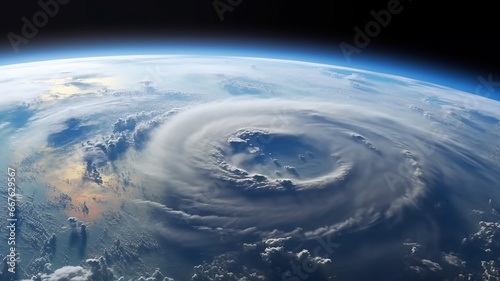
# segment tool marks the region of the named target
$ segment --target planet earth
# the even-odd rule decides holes
[[[2,193],[0,217],[2,225],[0,280],[75,281],[260,280],[500,280],[500,102],[476,94],[410,78],[319,63],[274,59],[200,55],[134,55],[45,61],[1,66],[0,135]]]

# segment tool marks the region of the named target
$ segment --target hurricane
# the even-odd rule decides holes
[[[159,188],[163,190],[164,200],[156,203],[170,219],[168,227],[170,232],[180,231],[176,237],[190,237],[179,233],[196,231],[197,235],[212,233],[233,236],[254,234],[260,237],[285,236],[292,235],[306,240],[347,231],[357,231],[397,217],[401,219],[405,209],[417,208],[432,189],[443,182],[459,180],[452,167],[440,175],[435,173],[441,163],[450,163],[450,153],[457,144],[442,142],[447,138],[437,125],[426,121],[412,122],[399,116],[392,116],[379,111],[350,105],[307,101],[289,101],[281,99],[259,100],[234,99],[188,109],[176,116],[156,132],[149,151],[150,165],[145,166],[145,172],[157,180]]]
[[[16,211],[0,213],[5,222],[16,222],[15,252],[2,243],[0,250],[10,255],[0,280],[80,280],[84,281],[155,280],[231,281],[318,280],[489,280],[498,273],[500,202],[499,146],[500,120],[498,101],[432,83],[382,73],[316,63],[257,58],[168,55],[104,57],[38,62],[0,67],[5,79],[0,82],[8,94],[0,104],[0,136],[5,178],[16,191],[7,191],[4,206]],[[5,271],[16,266],[17,277]]]

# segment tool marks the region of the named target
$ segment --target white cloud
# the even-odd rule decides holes
[[[459,267],[465,266],[465,262],[458,257],[452,253],[442,253],[442,257],[444,261],[451,265]]]
[[[271,238],[266,239],[263,241],[266,245],[271,246],[279,246],[283,245],[284,242],[289,240],[293,237],[288,236],[290,237]]]
[[[424,265],[430,270],[435,272],[440,271],[442,271],[442,267],[437,263],[427,259],[422,259],[421,262]]]
[[[382,219],[400,215],[402,209],[415,207],[427,195],[429,186],[445,180],[451,185],[455,182],[463,187],[477,185],[477,176],[472,177],[460,160],[472,165],[480,159],[471,151],[451,140],[447,143],[433,137],[432,125],[425,119],[410,118],[412,111],[390,115],[358,106],[275,99],[261,100],[257,99],[247,100],[235,99],[194,107],[175,116],[156,131],[148,148],[147,163],[141,166],[146,174],[158,181],[157,191],[192,198],[188,212],[195,209],[212,215],[204,217],[196,217],[197,223],[209,228],[246,229],[253,226],[261,234],[292,222],[302,228],[309,238],[325,235],[347,228],[363,228]],[[315,225],[312,216],[330,213],[330,225]],[[288,156],[278,150],[279,145],[289,145],[293,149],[303,150]],[[304,196],[299,204],[292,203],[297,193],[307,194],[310,189],[316,189],[316,196]],[[204,190],[214,183],[218,184],[215,196],[205,196]],[[296,171],[296,176],[281,172],[288,178],[280,178],[277,169]],[[268,197],[253,197],[253,192],[269,192]],[[394,187],[387,180],[387,174],[396,176]],[[306,162],[297,157],[300,152],[312,158]],[[487,182],[491,180],[490,174],[481,179]],[[315,164],[314,174],[309,168]],[[323,173],[320,167],[328,167]],[[227,140],[241,140],[236,143]]]
[[[34,281],[89,281],[89,277],[92,275],[91,271],[80,266],[65,266],[58,269],[53,272],[54,273],[48,274],[41,274],[35,277]],[[29,281],[27,279],[22,281]]]
[[[500,281],[500,269],[497,264],[498,263],[493,260],[489,261],[481,261],[481,265],[484,271],[482,275],[485,281]]]

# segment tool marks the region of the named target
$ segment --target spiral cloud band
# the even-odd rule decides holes
[[[381,112],[351,105],[270,99],[266,100],[233,100],[194,107],[178,114],[156,131],[149,147],[149,165],[146,169],[163,192],[162,202],[146,202],[161,209],[168,219],[168,235],[187,233],[192,229],[227,235],[256,234],[266,237],[277,233],[309,238],[322,236],[346,229],[354,230],[364,228],[402,213],[404,208],[418,206],[438,179],[451,177],[451,171],[441,168],[439,175],[435,172],[457,145],[450,141],[449,146],[443,143],[444,136],[436,131],[428,120],[385,115]]]

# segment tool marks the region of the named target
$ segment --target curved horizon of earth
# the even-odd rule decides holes
[[[15,177],[15,196],[3,188],[0,217],[7,229],[14,215],[16,230],[6,233],[0,246],[3,258],[0,280],[80,281],[143,280],[429,280],[500,280],[500,102],[447,87],[403,77],[324,64],[258,58],[181,55],[128,56],[69,59],[1,66],[0,133],[2,173],[5,182]],[[10,216],[8,202],[15,201],[15,213]],[[14,234],[15,250],[7,243]]]

